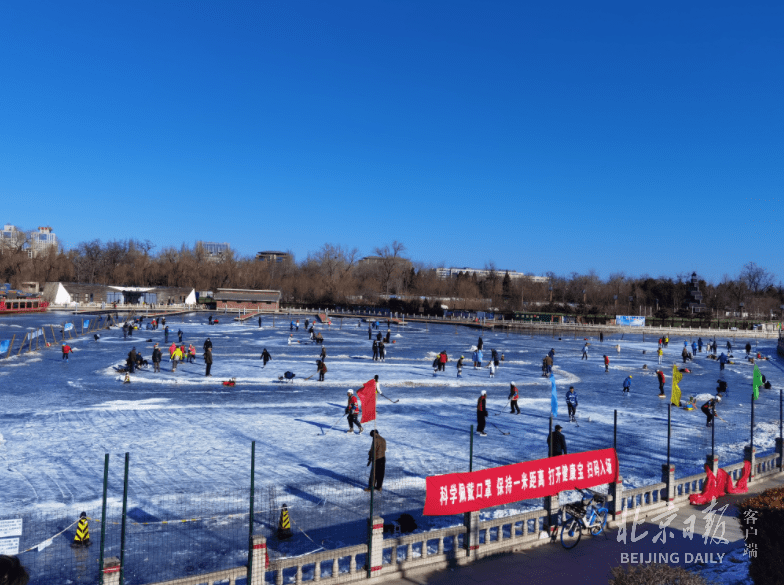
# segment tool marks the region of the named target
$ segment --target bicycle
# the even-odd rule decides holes
[[[579,543],[583,530],[587,529],[591,535],[596,536],[604,532],[609,512],[605,505],[607,499],[607,495],[589,490],[578,490],[582,495],[580,502],[565,504],[559,511],[559,519],[561,523],[561,533],[560,537],[562,546],[567,549],[572,549]]]

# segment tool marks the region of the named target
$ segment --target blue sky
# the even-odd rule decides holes
[[[750,259],[784,279],[781,250],[784,172],[784,5],[780,3],[554,3],[402,1],[344,2],[4,2],[0,7],[0,195],[5,203],[0,221],[31,228],[49,224],[68,247],[88,239],[149,239],[159,248],[202,240],[229,242],[242,255],[268,249],[291,249],[300,260],[326,242],[357,248],[364,253],[393,240],[403,241],[411,258],[428,263],[480,267],[486,263],[537,274],[583,272],[668,275],[695,270],[710,280],[736,274]]]

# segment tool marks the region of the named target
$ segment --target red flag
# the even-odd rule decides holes
[[[360,422],[363,423],[369,422],[375,420],[376,416],[376,391],[375,380],[370,380],[359,390],[357,391],[357,395],[362,404],[362,417]]]

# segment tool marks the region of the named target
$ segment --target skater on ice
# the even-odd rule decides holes
[[[570,386],[570,387],[566,395],[566,400],[568,412],[569,420],[571,422],[576,422],[576,409],[578,405],[578,400],[575,391],[574,386]]]
[[[519,395],[518,389],[513,381],[510,384],[510,390],[509,397],[511,408],[510,414],[520,415],[520,409],[518,405]]]
[[[263,367],[266,367],[267,363],[271,360],[271,356],[267,349],[265,348],[264,348],[260,357],[261,360],[262,358],[263,363]]]
[[[354,424],[358,427],[361,434],[364,430],[359,421],[359,403],[358,398],[354,395],[353,390],[349,389],[347,392],[348,400],[345,412],[348,416],[348,421],[349,429],[347,433],[354,434]]]
[[[665,373],[661,370],[656,370],[657,377],[659,385],[659,397],[665,397],[664,387],[666,380]]]
[[[457,378],[461,378],[462,376],[463,362],[464,356],[461,355],[456,365],[457,367]]]
[[[371,430],[369,434],[373,439],[368,455],[368,464],[371,468],[368,487],[364,490],[368,492],[375,488],[376,491],[382,491],[383,482],[385,474],[385,464],[386,442],[377,430]],[[375,459],[375,466],[373,464]]]
[[[702,405],[701,410],[706,416],[706,427],[710,427],[713,425],[713,421],[716,416],[716,405],[721,402],[721,397],[717,395],[717,396],[708,401]]]
[[[624,380],[623,385],[623,392],[625,393],[629,393],[630,391],[633,376],[631,375],[630,375]]]
[[[487,417],[488,413],[486,405],[486,390],[482,390],[479,398],[477,402],[477,433],[481,436],[487,436],[484,431]]]

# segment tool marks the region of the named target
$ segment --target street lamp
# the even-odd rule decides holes
[[[552,303],[552,299],[553,289],[552,285],[550,286],[549,287],[549,299],[550,303]]]
[[[617,300],[618,296],[617,295],[613,295],[614,303],[614,310],[617,314]]]
[[[632,296],[630,296],[628,297],[629,301],[629,314],[631,315],[633,310],[632,305],[634,297]]]
[[[586,302],[587,295],[586,294],[586,290],[584,289],[582,290],[583,298],[583,304],[587,303]]]
[[[743,318],[743,312],[744,306],[745,306],[743,302],[740,302],[739,305],[740,313],[740,317]]]
[[[656,306],[656,310],[658,313],[659,307],[659,302],[658,297],[656,300],[655,298]]]

